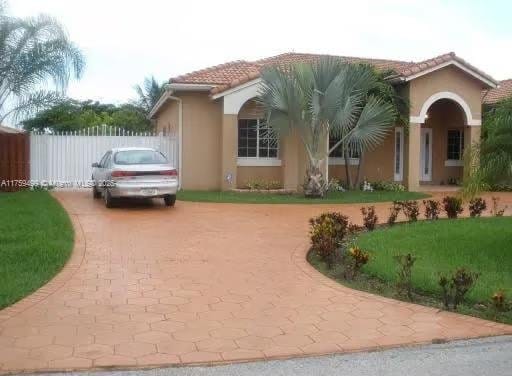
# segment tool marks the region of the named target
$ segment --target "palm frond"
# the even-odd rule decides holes
[[[340,139],[340,143],[348,143],[358,150],[370,149],[376,146],[384,138],[396,115],[395,108],[391,102],[370,94],[380,82],[373,68],[363,64],[348,64],[337,58],[325,58],[311,64],[298,64],[287,67],[269,67],[262,72],[262,88],[259,94],[259,100],[266,112],[268,123],[281,137],[293,131],[298,134],[310,159],[310,163],[317,165],[318,160],[324,160],[333,149],[329,150],[325,147],[325,137],[329,134]]]
[[[63,99],[62,95],[58,92],[54,91],[47,91],[42,90],[38,91],[35,91],[23,96],[17,96],[14,103],[9,110],[0,115],[0,124],[7,118],[14,120],[15,122],[28,116],[51,106]]]
[[[41,92],[36,92],[42,87],[46,87],[49,81],[53,84],[53,90],[64,93],[71,78],[81,78],[85,65],[85,58],[77,46],[70,41],[62,26],[53,18],[43,15],[24,19],[12,17],[5,15],[2,10],[0,21],[0,113],[5,117],[7,113],[18,118],[22,114],[28,115],[27,109],[38,107],[21,105],[25,103],[47,103],[51,95],[41,96]],[[15,107],[8,108],[13,102]]]
[[[353,149],[361,153],[366,150],[371,150],[380,144],[389,132],[393,122],[395,112],[391,104],[387,103],[376,97],[370,96],[365,104],[355,125],[347,133],[345,137],[345,143],[350,145]]]

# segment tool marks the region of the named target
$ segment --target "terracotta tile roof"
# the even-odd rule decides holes
[[[215,87],[211,90],[211,94],[216,94],[259,77],[262,69],[268,66],[288,66],[295,63],[304,62],[313,62],[321,57],[334,55],[298,53],[290,52],[258,60],[252,62],[240,60],[227,63],[192,72],[184,75],[173,78],[168,82],[173,83],[210,84]],[[412,76],[452,60],[456,61],[477,73],[492,82],[496,82],[492,77],[481,71],[476,68],[451,52],[424,61],[416,62],[343,56],[334,56],[351,63],[367,63],[372,65],[377,69],[382,71],[387,70],[394,70],[400,77],[405,78]]]
[[[503,80],[499,82],[498,88],[494,88],[483,92],[483,102],[487,104],[491,104],[496,103],[502,100],[512,96],[512,79],[506,79],[508,80]]]
[[[436,57],[432,58],[410,65],[406,67],[401,67],[396,71],[404,77],[409,77],[430,69],[452,60],[457,62],[477,73],[481,76],[496,84],[499,83],[491,77],[491,76],[467,62],[467,61],[459,57],[453,52],[448,52],[450,53],[443,54]]]
[[[169,83],[181,83],[202,84],[223,85],[227,85],[240,78],[253,74],[258,76],[262,65],[252,62],[240,60],[218,65],[195,71],[176,77],[170,79]]]
[[[329,56],[339,58],[350,63],[365,63],[370,64],[376,67],[376,69],[383,70],[387,70],[391,69],[395,70],[401,67],[407,66],[414,63],[404,61],[380,59],[356,57],[314,54],[300,53],[285,53],[283,54],[259,60],[257,62],[265,66],[274,65],[286,66],[294,63],[305,62],[312,62],[319,59],[321,57],[325,57]]]

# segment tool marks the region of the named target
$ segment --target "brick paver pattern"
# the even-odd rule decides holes
[[[72,269],[64,269],[61,284],[55,291],[45,287],[31,299],[0,312],[0,371],[39,370],[64,370],[116,366],[120,367],[202,363],[334,353],[426,342],[436,339],[451,339],[512,333],[512,327],[417,305],[392,300],[346,288],[317,273],[305,260],[308,244],[308,218],[327,209],[337,209],[360,221],[359,205],[245,205],[178,202],[175,208],[168,209],[159,203],[149,207],[132,205],[110,210],[84,192],[57,192],[57,196],[73,218],[78,239],[82,236],[84,252],[75,254]],[[379,212],[386,219],[389,204],[376,204]],[[512,202],[512,195],[502,195],[506,201]]]

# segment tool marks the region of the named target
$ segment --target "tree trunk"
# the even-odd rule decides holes
[[[346,180],[348,189],[352,190],[353,188],[352,177],[350,171],[350,160],[347,149],[345,146],[344,150],[345,168],[346,176]]]
[[[310,161],[310,165],[306,173],[306,177],[305,182],[303,187],[305,196],[312,198],[320,198],[324,197],[327,187],[325,180],[320,167],[322,160],[316,160],[314,161]]]
[[[364,161],[364,152],[361,152],[359,159],[359,162],[357,170],[357,175],[355,185],[356,187],[360,187],[361,182],[362,168]]]

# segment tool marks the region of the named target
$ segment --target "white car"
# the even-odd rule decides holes
[[[167,206],[174,206],[178,187],[178,174],[176,168],[170,165],[165,156],[158,151],[150,148],[132,147],[128,148],[115,148],[108,150],[98,163],[92,163],[93,197],[98,198],[103,196],[106,207],[111,208],[114,204],[116,198],[125,197],[152,198],[161,197]]]

